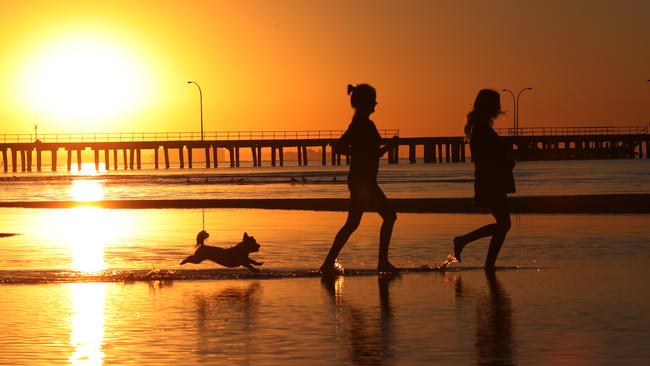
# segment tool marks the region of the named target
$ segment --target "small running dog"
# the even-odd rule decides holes
[[[203,230],[197,234],[196,241],[197,248],[193,255],[188,256],[180,262],[180,264],[191,263],[198,264],[205,260],[210,260],[223,266],[228,267],[234,267],[243,266],[254,272],[258,272],[261,270],[251,265],[261,266],[264,262],[258,262],[249,258],[249,254],[255,252],[259,252],[260,244],[257,243],[254,237],[244,233],[242,241],[233,247],[226,249],[218,247],[210,246],[203,244],[210,234]]]

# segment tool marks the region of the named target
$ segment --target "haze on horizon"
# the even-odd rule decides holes
[[[348,83],[368,82],[377,88],[379,105],[374,118],[379,128],[399,128],[402,136],[461,135],[466,113],[480,88],[534,88],[520,98],[520,126],[613,126],[648,125],[650,114],[650,32],[646,31],[650,2],[641,0],[611,1],[554,1],[534,2],[504,1],[354,1],[191,1],[64,1],[2,0],[0,10],[0,133],[33,133],[33,124],[39,124],[39,133],[96,132],[158,132],[199,130],[198,90],[186,80],[196,80],[203,89],[205,131],[345,129],[352,113],[345,90]],[[501,105],[509,113],[495,124],[497,128],[512,126],[512,97],[503,92]]]

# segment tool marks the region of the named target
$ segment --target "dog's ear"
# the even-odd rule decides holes
[[[247,240],[249,237],[247,233],[245,232],[243,236],[243,240]]]

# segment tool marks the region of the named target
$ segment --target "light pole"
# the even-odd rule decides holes
[[[519,98],[524,91],[529,90],[533,90],[531,89],[533,88],[529,87],[528,88],[524,88],[519,91],[516,96],[512,90],[505,88],[501,90],[507,92],[513,97],[514,113],[514,119],[513,123],[514,129],[514,134],[518,136],[519,122]]]
[[[519,111],[519,98],[523,92],[524,92],[527,90],[532,90],[532,88],[530,86],[519,91],[518,95],[517,93],[516,103],[517,107],[516,106],[517,120],[516,132],[518,131],[519,127],[519,115],[518,117]]]
[[[202,98],[202,91],[200,86],[197,82],[193,81],[187,81],[188,84],[192,84],[196,85],[199,91],[200,99],[200,112],[201,132],[201,138],[202,142],[204,140],[203,125],[203,117]]]
[[[513,102],[513,109],[514,107],[513,116],[513,131],[516,131],[517,123],[517,106],[515,96],[513,92],[509,89],[504,88],[502,91],[507,92],[512,96]]]

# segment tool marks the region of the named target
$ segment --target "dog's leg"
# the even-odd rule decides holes
[[[250,263],[246,263],[242,265],[247,268],[253,272],[260,272],[260,269],[253,267]]]
[[[205,258],[200,257],[195,255],[191,255],[187,257],[180,262],[180,265],[182,265],[189,262],[189,263],[198,264],[202,262]]]
[[[258,262],[253,259],[249,258],[248,259],[249,263],[259,266],[263,265],[263,262]]]

